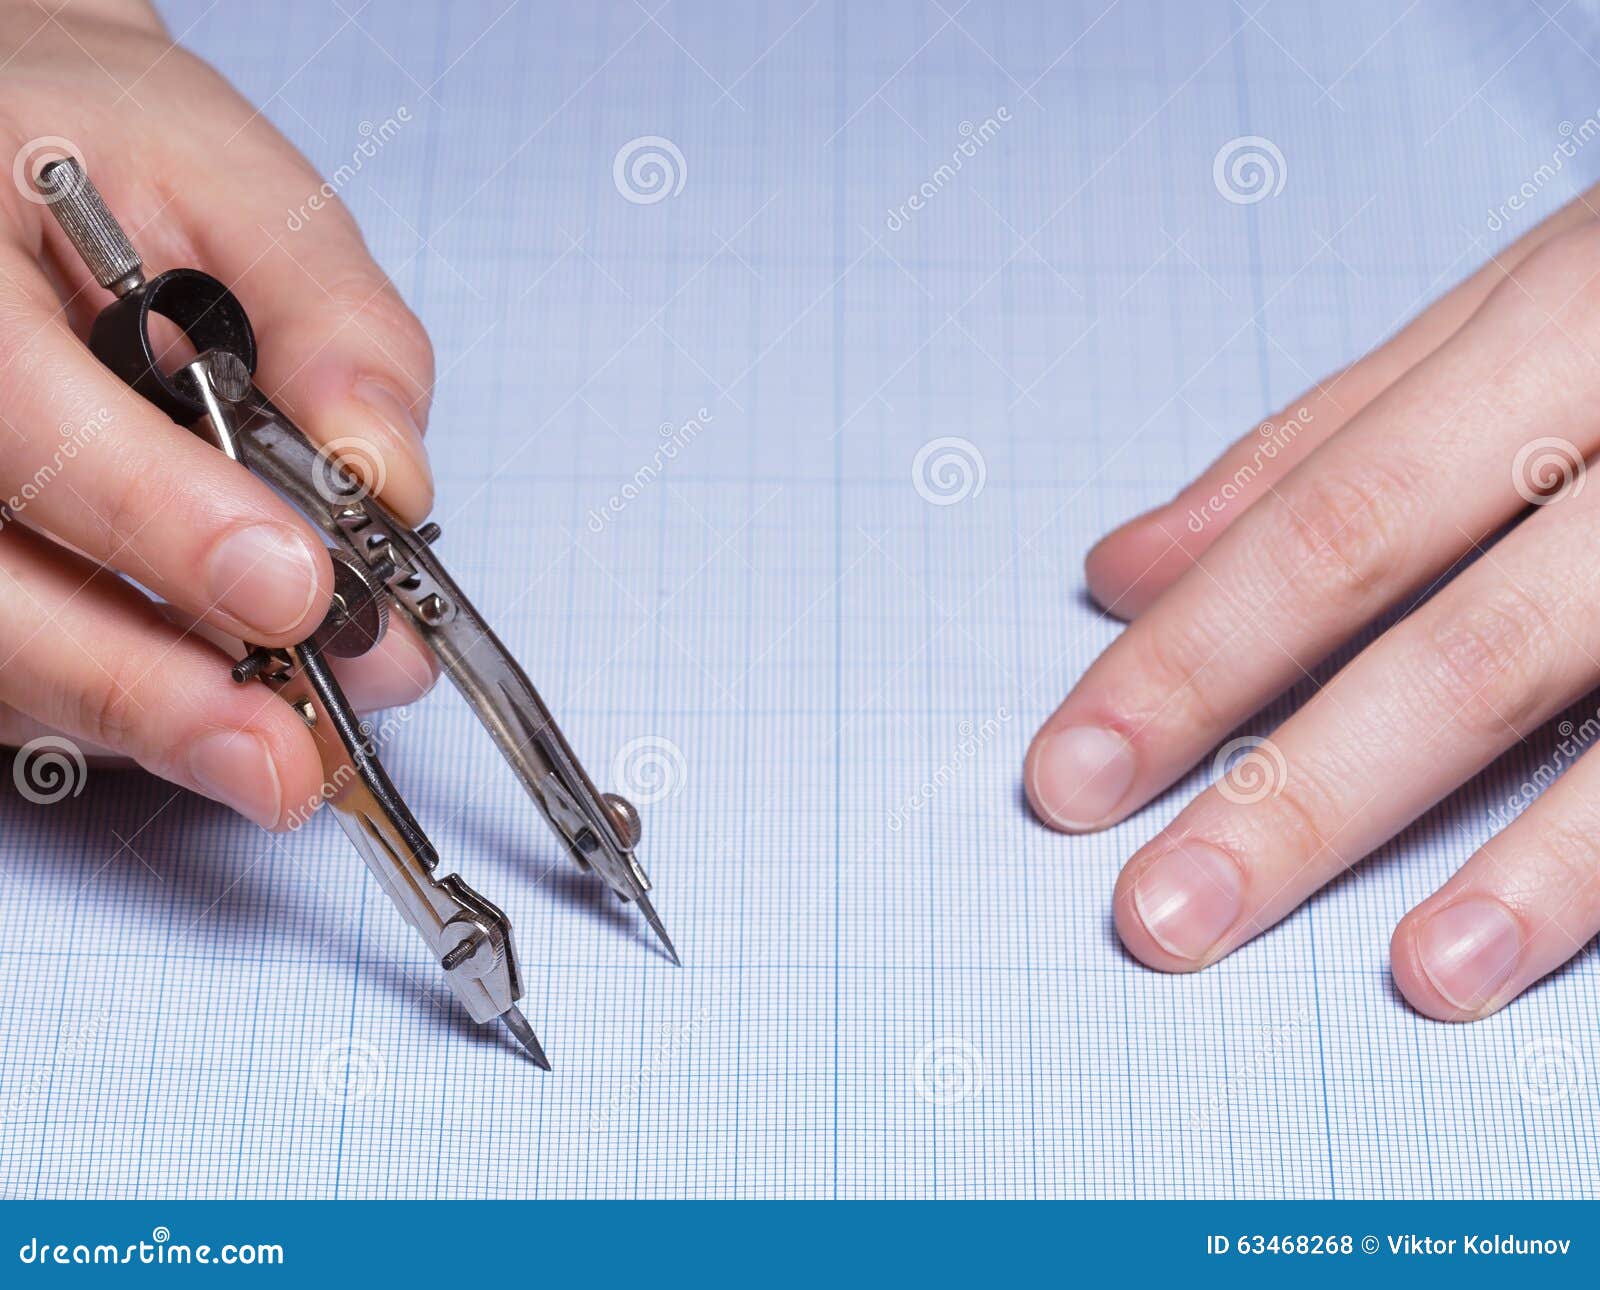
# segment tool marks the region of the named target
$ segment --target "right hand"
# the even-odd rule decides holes
[[[1265,740],[1256,738],[1236,771],[1223,753],[1212,784],[1126,863],[1112,899],[1116,929],[1132,955],[1161,971],[1203,970],[1272,926],[1600,682],[1600,579],[1593,556],[1600,537],[1600,490],[1582,483],[1600,444],[1600,226],[1597,188],[1532,230],[1384,344],[1241,440],[1171,502],[1126,523],[1088,554],[1092,594],[1131,624],[1078,681],[1030,747],[1025,784],[1037,815],[1062,831],[1093,831],[1121,821],[1166,790],[1262,706],[1386,615],[1384,630]],[[1398,922],[1389,949],[1394,981],[1417,1011],[1440,1020],[1472,1020],[1494,1012],[1574,956],[1600,931],[1600,752],[1589,751],[1531,805],[1532,785],[1492,817],[1510,822]],[[1553,774],[1594,735],[1582,732],[1533,778]]]

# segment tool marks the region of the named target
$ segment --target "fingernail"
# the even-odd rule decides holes
[[[422,431],[409,402],[388,383],[372,378],[364,378],[356,382],[354,392],[357,398],[368,405],[395,433],[397,438],[405,441],[412,448],[420,452],[423,445]]]
[[[421,427],[407,400],[391,386],[380,380],[365,378],[358,381],[354,388],[354,396],[372,415],[382,429],[386,443],[378,446],[393,448],[405,454],[416,467],[431,496],[433,477],[424,445]]]
[[[281,810],[281,788],[275,766],[264,742],[257,736],[244,732],[218,732],[203,736],[192,743],[188,755],[189,770],[195,782],[207,795],[224,803],[263,827],[270,828],[276,826]]]
[[[1133,894],[1134,909],[1150,936],[1170,954],[1190,961],[1202,960],[1240,917],[1244,879],[1235,861],[1213,846],[1192,842],[1181,845],[1152,862],[1135,883]]]
[[[1088,829],[1111,816],[1131,786],[1137,769],[1132,747],[1123,737],[1107,729],[1078,725],[1042,736],[1035,752],[1030,787],[1034,804],[1055,826],[1065,829]]]
[[[1522,934],[1516,922],[1502,904],[1492,899],[1464,899],[1430,916],[1417,934],[1418,956],[1424,972],[1437,991],[1456,1008],[1464,1012],[1478,1012],[1495,999],[1497,993],[1516,968],[1522,946]]]
[[[208,584],[213,604],[262,636],[288,633],[301,626],[312,605],[317,587],[317,566],[310,545],[291,529],[271,524],[258,524],[231,532],[213,549],[207,565]]]

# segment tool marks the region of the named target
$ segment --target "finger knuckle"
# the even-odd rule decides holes
[[[1285,854],[1295,858],[1301,866],[1321,872],[1347,867],[1353,860],[1342,855],[1337,848],[1338,833],[1349,818],[1349,813],[1320,771],[1300,761],[1287,764],[1277,790],[1265,800],[1272,814],[1272,833]],[[1288,880],[1286,887],[1297,885]]]
[[[13,160],[13,178],[20,179],[22,183],[0,182],[0,217],[10,228],[23,229],[35,226],[41,211],[37,204],[24,195],[24,184],[37,176],[17,173],[17,163],[22,161],[31,137],[39,135],[40,131],[24,124],[20,98],[9,94],[6,102],[0,105],[0,158]]]
[[[76,727],[89,741],[117,750],[139,755],[142,705],[137,696],[144,680],[142,664],[131,657],[107,660],[96,655],[76,696]]]
[[[1581,340],[1600,327],[1600,221],[1590,220],[1574,229],[1558,234],[1529,252],[1495,288],[1485,308],[1499,321],[1506,353],[1493,374],[1495,384],[1510,384],[1512,376],[1524,370],[1548,380],[1552,366],[1578,365],[1578,370],[1588,371],[1589,355]]]
[[[1278,522],[1267,544],[1287,585],[1344,605],[1368,602],[1405,568],[1409,526],[1407,497],[1413,494],[1417,484],[1399,463],[1372,461],[1355,468],[1345,468],[1312,475],[1298,488],[1281,496],[1277,511]]]
[[[0,334],[0,347],[6,355],[7,370],[14,378],[42,364],[50,342],[69,328],[60,314],[60,304],[48,282],[37,271],[37,263],[25,247],[0,242]],[[61,329],[56,331],[41,328],[40,315],[53,319],[49,327]]]
[[[1588,281],[1600,270],[1600,221],[1589,220],[1575,228],[1552,237],[1528,253],[1509,273],[1510,284],[1499,289],[1510,295],[1542,299],[1553,295],[1556,300],[1582,299],[1597,300],[1600,294]]]
[[[379,313],[385,306],[382,302],[393,297],[393,289],[387,279],[376,273],[363,270],[340,275],[322,284],[329,308],[337,315],[348,316]]]
[[[1503,735],[1508,728],[1520,732],[1532,726],[1549,691],[1551,621],[1548,611],[1538,600],[1509,583],[1486,593],[1460,596],[1428,625],[1426,646],[1429,656],[1423,675],[1432,678],[1433,700],[1443,708],[1444,727],[1487,736]]]
[[[436,355],[431,340],[422,323],[387,279],[369,273],[339,278],[327,286],[328,304],[338,329],[352,329],[358,338],[371,345],[425,389],[432,387]]]
[[[1133,670],[1146,691],[1143,700],[1128,706],[1138,708],[1142,719],[1148,723],[1154,713],[1163,713],[1161,725],[1173,720],[1221,730],[1231,724],[1232,718],[1214,680],[1218,661],[1226,655],[1226,641],[1216,640],[1200,618],[1190,615],[1181,619],[1154,621],[1138,636]]]
[[[164,513],[179,501],[174,489],[164,481],[162,471],[149,468],[149,463],[123,462],[126,468],[107,470],[100,506],[89,508],[97,527],[100,546],[108,563],[134,575],[147,574],[152,570],[138,567],[139,536],[154,517]]]

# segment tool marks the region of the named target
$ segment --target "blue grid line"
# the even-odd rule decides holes
[[[1579,154],[1518,225],[1490,235],[1482,219],[1590,111],[1592,31],[1521,8],[1354,3],[1332,24],[1312,6],[1275,4],[1257,16],[1187,4],[949,5],[668,4],[656,29],[631,3],[544,9],[398,0],[376,15],[294,0],[264,35],[245,13],[177,0],[167,14],[328,173],[347,157],[362,122],[409,102],[415,119],[341,194],[435,338],[442,373],[431,430],[446,560],[524,662],[603,788],[615,749],[642,735],[672,741],[687,766],[680,790],[646,806],[644,860],[687,967],[665,967],[631,916],[571,869],[460,700],[442,691],[416,707],[384,758],[444,856],[512,915],[528,982],[527,1009],[557,1068],[538,1078],[463,1018],[336,828],[321,820],[278,843],[143,776],[94,772],[84,796],[43,809],[0,798],[1,1193],[12,1196],[1594,1196],[1599,1014],[1592,952],[1486,1023],[1442,1028],[1409,1014],[1387,979],[1389,929],[1489,836],[1488,809],[1550,755],[1550,731],[1533,738],[1267,935],[1195,978],[1162,978],[1129,962],[1107,924],[1118,867],[1207,780],[1207,767],[1116,830],[1071,840],[1042,832],[1021,809],[1017,781],[1028,734],[1117,630],[1079,598],[1082,555],[1103,531],[1181,486],[1238,431],[1353,357],[1600,172],[1600,149]],[[1242,133],[1272,136],[1289,160],[1282,196],[1240,208],[1211,186],[1216,148]],[[949,434],[980,445],[987,487],[956,506],[929,506],[910,482],[916,450]],[[631,204],[611,181],[616,150],[644,135],[670,136],[688,161],[681,196]],[[714,412],[698,438],[598,534],[586,519],[660,444],[659,424]],[[1002,102],[1013,120],[898,233],[883,218]],[[1541,1105],[1518,1086],[1530,1044],[1567,1041],[1590,1076],[1566,1101]],[[952,757],[960,722],[1014,715],[900,831],[887,814]],[[980,1067],[966,1097],[930,1096],[918,1054],[941,1043]],[[1353,646],[1250,726],[1265,731],[1353,653]],[[318,1088],[341,1045],[376,1063]],[[61,906],[68,931],[43,935],[29,911]]]

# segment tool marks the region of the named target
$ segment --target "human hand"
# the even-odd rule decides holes
[[[1600,190],[1591,190],[1429,308],[1396,337],[1240,440],[1173,501],[1121,526],[1088,554],[1088,586],[1103,607],[1130,621],[1034,738],[1024,780],[1035,813],[1059,830],[1090,831],[1120,821],[1184,775],[1240,723],[1380,615],[1410,609],[1234,769],[1193,801],[1122,869],[1114,893],[1114,920],[1125,946],[1144,963],[1170,972],[1205,968],[1270,926],[1600,680],[1600,489],[1582,489],[1583,458],[1600,448]],[[1390,944],[1393,977],[1411,1005],[1432,1018],[1468,1021],[1495,1011],[1576,953],[1600,928],[1600,758],[1585,757],[1398,924]],[[1482,552],[1482,557],[1414,609],[1453,569]]]
[[[74,149],[154,271],[196,266],[230,285],[254,320],[261,349],[258,383],[317,440],[379,487],[384,501],[414,524],[430,509],[433,488],[421,438],[433,374],[431,346],[337,203],[324,202],[291,233],[287,217],[323,185],[306,161],[210,68],[176,47],[143,0],[76,0],[63,6],[0,0],[0,49],[7,92],[0,110],[0,155],[15,156],[14,183],[0,183],[0,503],[0,583],[8,609],[0,618],[0,743],[17,744],[56,730],[94,751],[117,753],[271,827],[283,827],[321,797],[321,768],[311,736],[296,714],[262,686],[235,686],[220,641],[285,644],[306,638],[327,611],[333,571],[322,540],[274,491],[131,392],[90,354],[80,337],[110,296],[88,276],[31,183],[46,162]],[[437,675],[430,653],[404,624],[396,624],[375,652],[336,667],[353,704],[365,710],[405,703],[425,693]],[[162,598],[156,603],[118,573]]]

